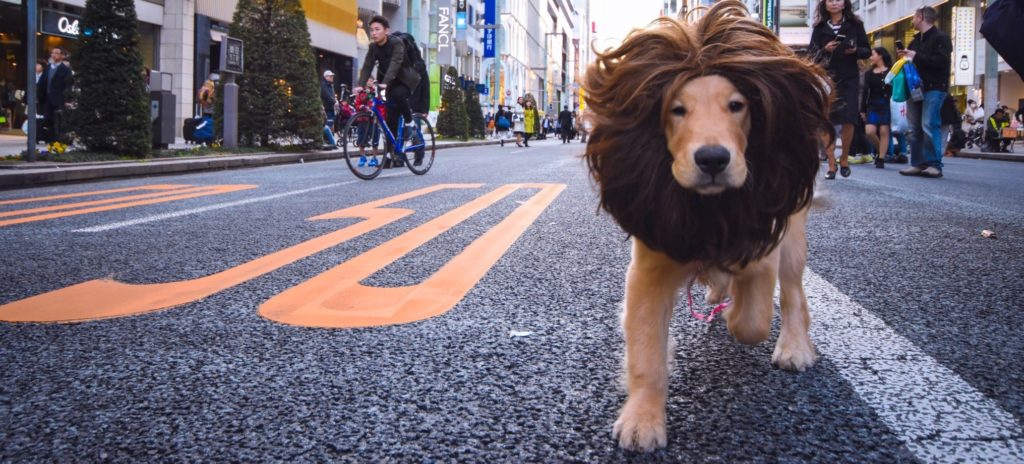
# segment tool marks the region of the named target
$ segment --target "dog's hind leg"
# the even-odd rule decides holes
[[[780,246],[781,251],[780,262],[780,302],[782,323],[780,333],[772,357],[772,363],[786,370],[802,371],[812,366],[818,357],[814,346],[808,334],[810,319],[807,301],[802,284],[802,279],[807,257],[807,244],[805,234],[807,209],[790,216],[787,230]]]
[[[665,446],[667,442],[666,421],[666,404],[668,377],[667,359],[669,323],[679,287],[693,273],[695,266],[683,267],[660,252],[653,251],[634,238],[632,261],[627,274],[626,300],[623,323],[626,345],[626,380],[628,391],[628,398],[612,431],[623,448],[631,450],[648,451]]]
[[[750,345],[758,344],[768,339],[773,315],[773,295],[778,268],[778,248],[763,259],[749,264],[733,275],[731,285],[733,304],[724,313],[728,329],[737,341]]]

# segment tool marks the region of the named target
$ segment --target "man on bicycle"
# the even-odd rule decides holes
[[[412,94],[412,90],[418,87],[421,77],[414,67],[406,58],[407,55],[403,41],[389,37],[390,30],[388,19],[378,15],[370,19],[370,35],[372,40],[360,71],[358,83],[362,86],[366,85],[373,68],[377,66],[377,87],[387,91],[387,101],[396,111],[387,111],[387,125],[397,137],[398,116],[402,115],[407,126],[403,131],[407,138],[412,132],[412,113],[409,100]],[[417,152],[417,161],[421,157]]]

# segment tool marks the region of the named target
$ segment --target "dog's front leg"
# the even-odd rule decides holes
[[[648,451],[665,446],[667,442],[666,419],[668,328],[678,289],[686,275],[684,267],[659,252],[652,251],[638,240],[634,239],[632,261],[628,272],[623,321],[626,345],[626,367],[628,398],[612,431],[623,448],[631,450]]]
[[[786,234],[780,246],[780,304],[782,320],[781,329],[772,358],[773,363],[783,369],[801,371],[813,366],[818,357],[815,347],[808,334],[810,319],[807,300],[804,291],[802,281],[807,255],[807,242],[805,236],[805,226],[808,210],[804,210],[790,217]]]

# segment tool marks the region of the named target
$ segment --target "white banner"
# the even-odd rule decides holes
[[[438,20],[437,29],[437,64],[444,66],[448,66],[452,64],[452,55],[453,33],[455,32],[454,13],[451,7],[451,0],[437,0],[437,16]]]
[[[977,28],[975,24],[976,12],[975,7],[954,7],[952,19],[953,23],[953,54],[952,58],[953,78],[953,85],[969,86],[974,85],[975,79],[975,32]]]

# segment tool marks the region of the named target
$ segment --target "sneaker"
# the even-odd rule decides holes
[[[942,171],[937,168],[933,166],[929,166],[921,171],[920,174],[922,177],[933,178],[939,178],[943,176]]]
[[[884,169],[884,161],[883,157],[879,156],[876,156],[874,162],[875,167],[879,169]]]
[[[909,167],[899,171],[899,174],[906,176],[918,176],[922,174],[923,170],[922,168],[914,166]]]
[[[368,164],[369,167],[376,167],[378,166],[378,162],[376,158],[371,158]]]
[[[366,164],[367,160],[366,156],[360,156],[358,164],[358,167],[364,167]]]
[[[896,164],[904,164],[908,163],[908,159],[906,155],[900,155],[896,156],[894,161],[892,161]]]

